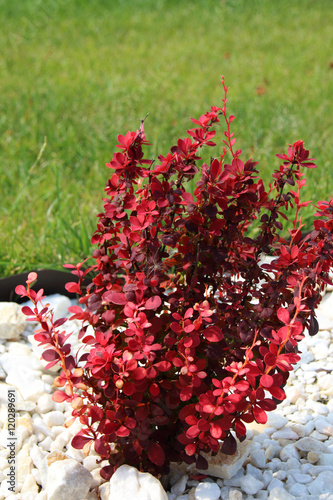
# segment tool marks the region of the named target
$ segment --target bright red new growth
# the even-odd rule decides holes
[[[54,384],[65,389],[54,392],[54,401],[71,401],[74,417],[79,417],[84,429],[73,439],[73,446],[88,451],[92,443],[97,453],[110,464],[101,471],[106,479],[124,462],[156,474],[167,472],[169,461],[195,463],[200,470],[208,466],[202,453],[213,452],[236,453],[237,439],[244,440],[248,422],[266,423],[267,416],[285,396],[283,388],[293,367],[300,359],[297,346],[307,328],[312,336],[319,331],[315,313],[333,265],[333,200],[318,202],[313,231],[304,237],[301,211],[309,202],[300,202],[300,192],[305,183],[301,169],[316,167],[300,140],[289,146],[287,154],[276,155],[284,161],[273,174],[274,181],[267,192],[252,159],[241,161],[241,150],[233,150],[236,140],[229,128],[235,117],[227,115],[227,89],[222,78],[224,96],[222,108],[214,107],[193,122],[197,127],[187,131],[190,137],[178,140],[165,157],[160,155],[157,162],[144,158],[143,146],[147,146],[143,121],[139,130],[118,136],[119,150],[108,165],[113,172],[107,184],[105,204],[91,241],[98,246],[93,254],[94,264],[85,270],[83,263],[69,267],[79,280],[68,284],[67,289],[80,295],[79,306],[70,307],[71,318],[83,322],[79,337],[90,352],[73,357],[70,343],[46,307],[40,313],[36,307],[44,291],[36,293],[29,287],[37,275],[30,274],[26,287],[17,287],[17,294],[31,298],[35,308],[22,311],[41,325],[35,337],[46,349],[42,358],[63,369]],[[200,164],[200,148],[214,146],[214,126],[222,119],[226,126],[222,153],[207,164]],[[186,192],[186,185],[200,171],[194,194]],[[262,263],[259,257],[264,254],[272,255],[271,263]],[[289,239],[282,238],[283,222],[289,229]],[[83,290],[83,282],[89,273],[92,285]],[[249,231],[256,220],[259,224],[260,232]],[[294,217],[287,217],[288,209],[294,209]],[[227,154],[231,156],[230,163],[224,162]]]

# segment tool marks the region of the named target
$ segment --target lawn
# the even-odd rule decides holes
[[[0,277],[39,267],[61,268],[64,262],[76,263],[90,253],[90,236],[96,225],[96,215],[101,211],[104,186],[111,171],[104,166],[111,159],[118,134],[137,129],[140,119],[149,114],[145,124],[147,136],[152,143],[150,158],[165,153],[191,126],[190,117],[198,117],[212,105],[220,105],[222,93],[220,75],[224,75],[229,90],[229,111],[237,116],[232,126],[244,158],[257,160],[266,185],[280,162],[274,155],[286,150],[286,144],[302,139],[319,166],[317,170],[306,170],[308,184],[304,189],[304,199],[316,200],[332,198],[333,118],[333,6],[331,0],[125,0],[67,1],[63,0],[21,1],[0,0],[1,29],[0,82],[0,142],[1,154],[0,177],[2,189],[0,248]],[[308,207],[305,221],[309,229],[313,207]]]

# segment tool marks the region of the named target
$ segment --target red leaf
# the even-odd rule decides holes
[[[21,310],[24,315],[30,316],[34,315],[33,311],[27,306],[23,306]]]
[[[270,388],[274,383],[274,380],[272,376],[268,374],[265,374],[261,376],[260,381],[261,385],[266,388]]]
[[[197,446],[195,443],[190,443],[185,447],[185,451],[188,456],[193,456],[195,454]]]
[[[127,304],[128,301],[124,293],[121,293],[112,291],[108,291],[103,294],[103,301],[108,302],[110,302],[119,305],[123,305]]]
[[[15,292],[16,294],[22,296],[26,296],[26,288],[22,285],[18,285],[17,287],[16,285]]]
[[[42,358],[46,361],[51,361],[58,360],[59,358],[59,354],[53,349],[48,349],[42,353]]]
[[[273,397],[279,400],[283,400],[287,398],[286,397],[285,393],[282,388],[276,387],[269,387],[271,388],[267,388],[267,389],[271,394]]]
[[[216,439],[220,439],[223,433],[222,428],[221,430],[221,426],[214,422],[211,422],[210,427],[210,433],[212,437]]]
[[[162,303],[162,302],[161,298],[157,295],[151,297],[146,301],[145,306],[145,308],[149,310],[156,310]]]
[[[196,424],[194,425],[193,425],[187,429],[186,434],[186,435],[189,439],[193,439],[199,435],[201,431],[200,430]]]
[[[99,454],[102,457],[106,457],[109,455],[110,451],[110,449],[107,443],[104,442],[102,438],[98,438],[100,439],[96,439],[94,443],[94,448],[95,452]]]
[[[72,447],[76,449],[81,449],[89,442],[93,440],[91,439],[93,438],[85,436],[76,434],[78,435],[74,436],[71,442]]]
[[[58,359],[55,360],[49,363],[45,366],[46,371],[47,370],[56,365],[59,361]]]
[[[264,410],[256,406],[252,409],[254,417],[257,423],[264,424],[267,422],[267,415]]]
[[[91,418],[91,423],[94,423],[101,420],[103,418],[104,414],[104,412],[102,408],[95,407],[91,407],[89,411],[89,415]]]
[[[65,286],[66,290],[70,293],[73,293],[80,294],[80,287],[78,283],[74,282],[69,282],[65,284]]]
[[[178,323],[174,322],[173,321],[170,325],[170,327],[174,332],[178,334],[182,332],[182,328]]]
[[[127,396],[131,396],[135,391],[135,387],[134,383],[127,381],[126,381],[122,389],[122,390]]]
[[[149,389],[150,392],[153,397],[158,397],[160,393],[160,391],[159,386],[155,383],[151,384],[151,385]]]
[[[277,312],[278,319],[283,323],[288,325],[290,317],[288,310],[287,310],[283,308],[279,308]]]
[[[52,397],[53,401],[58,402],[62,402],[66,401],[70,399],[70,396],[69,396],[64,392],[60,390],[56,390],[52,395]]]
[[[38,277],[36,272],[31,272],[28,274],[28,278],[26,282],[28,284],[30,284],[38,279],[36,278]]]
[[[67,318],[58,318],[60,319],[56,320],[53,326],[56,328],[64,324],[67,320]]]
[[[168,361],[161,361],[159,362],[154,364],[154,367],[158,369],[159,371],[164,372],[168,371],[172,366],[172,364]]]
[[[232,455],[236,453],[237,449],[237,443],[234,437],[230,434],[225,439],[221,448],[221,452],[228,455]]]
[[[184,319],[186,319],[190,318],[193,314],[193,308],[189,308],[189,310],[188,308],[184,316]]]
[[[210,342],[218,342],[222,340],[223,340],[224,336],[222,332],[219,327],[215,326],[210,326],[212,327],[209,327],[202,332],[205,338]]]
[[[148,451],[148,456],[151,462],[158,466],[162,466],[164,464],[165,460],[165,455],[163,450],[161,446],[157,443],[152,443],[152,444]]]
[[[137,367],[136,369],[132,371],[131,375],[134,380],[141,380],[145,378],[146,376],[146,369],[143,367]]]
[[[239,420],[237,420],[235,424],[235,429],[239,436],[245,436],[246,432],[246,426]]]
[[[215,181],[217,176],[221,173],[221,167],[219,161],[216,159],[214,159],[210,167],[210,171],[211,181],[213,182]]]
[[[126,427],[122,425],[123,426],[120,426],[116,432],[116,435],[119,437],[126,437],[130,434],[130,430]]]

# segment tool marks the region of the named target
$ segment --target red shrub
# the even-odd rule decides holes
[[[274,181],[267,192],[252,159],[242,162],[240,150],[234,150],[236,140],[229,129],[234,116],[227,117],[227,89],[222,78],[225,93],[222,108],[215,107],[193,122],[197,127],[187,131],[190,138],[180,139],[167,155],[158,157],[158,164],[144,158],[142,146],[147,145],[143,121],[138,131],[118,136],[119,150],[108,165],[113,171],[105,189],[107,198],[91,241],[98,246],[92,255],[96,263],[85,271],[80,263],[71,272],[79,278],[78,283],[68,283],[67,289],[80,294],[79,306],[71,307],[72,319],[83,321],[80,336],[83,345],[89,346],[89,354],[73,356],[68,338],[58,330],[64,320],[54,322],[47,308],[38,313],[36,306],[41,300],[43,291],[36,293],[29,286],[37,275],[30,275],[26,288],[19,286],[16,293],[29,297],[35,305],[34,311],[24,307],[23,312],[40,323],[42,329],[34,336],[47,348],[42,356],[52,366],[57,363],[63,368],[55,384],[66,390],[54,392],[54,401],[71,401],[74,417],[79,417],[84,427],[73,439],[73,447],[88,449],[93,442],[97,453],[111,464],[102,471],[108,478],[119,465],[126,463],[156,474],[166,471],[170,461],[194,462],[203,470],[207,464],[201,453],[221,450],[232,455],[236,449],[236,438],[244,440],[248,421],[266,422],[266,414],[286,397],[283,389],[293,364],[300,360],[296,347],[308,327],[311,336],[319,331],[315,313],[333,263],[333,200],[318,203],[313,232],[303,237],[301,210],[310,202],[300,202],[300,191],[305,183],[302,167],[316,167],[300,140],[290,146],[287,154],[277,155],[283,163],[273,174]],[[201,146],[214,146],[212,126],[225,119],[226,127],[223,154],[198,168]],[[193,195],[184,187],[201,169],[201,176]],[[286,241],[280,236],[283,220],[288,222],[290,237]],[[82,291],[83,278],[93,272],[92,285]],[[261,230],[254,237],[249,229],[258,218]],[[260,261],[263,254],[271,254],[274,260],[264,264]],[[227,152],[231,157],[231,163],[224,162]],[[294,217],[286,217],[290,209],[294,209]]]

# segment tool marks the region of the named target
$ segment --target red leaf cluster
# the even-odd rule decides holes
[[[300,360],[296,347],[308,328],[311,335],[319,331],[315,313],[333,264],[333,200],[318,203],[313,232],[304,236],[301,210],[310,202],[300,202],[300,192],[305,183],[301,169],[315,167],[301,141],[296,141],[281,158],[284,162],[273,174],[273,181],[267,192],[252,159],[241,161],[241,150],[233,150],[236,140],[229,127],[235,118],[227,115],[227,89],[222,78],[224,93],[223,107],[213,107],[193,122],[197,127],[187,131],[189,136],[179,140],[166,156],[158,155],[158,162],[144,158],[143,147],[148,145],[142,122],[139,130],[118,136],[118,151],[107,166],[114,170],[106,186],[106,200],[91,242],[97,245],[92,257],[96,263],[84,270],[84,262],[70,268],[79,281],[68,283],[68,290],[80,293],[79,306],[70,307],[71,318],[81,322],[80,340],[89,348],[88,353],[73,357],[67,335],[58,330],[62,323],[55,322],[47,307],[38,313],[37,303],[41,302],[43,291],[36,293],[29,287],[36,275],[28,277],[27,287],[19,286],[16,293],[30,298],[36,308],[24,308],[23,312],[42,325],[35,338],[46,348],[43,357],[52,366],[58,363],[62,369],[56,383],[55,401],[71,401],[74,416],[79,418],[84,427],[73,440],[73,446],[87,451],[93,443],[97,453],[110,464],[102,473],[106,478],[125,462],[156,474],[167,472],[169,461],[195,463],[202,470],[207,464],[202,453],[222,451],[231,455],[246,434],[246,422],[266,422],[267,416],[285,396],[283,388],[293,367]],[[207,164],[200,162],[201,148],[214,146],[215,124],[225,123],[222,153]],[[92,277],[91,285],[84,291],[81,283],[89,272]],[[196,178],[195,193],[186,191],[187,183]],[[270,263],[261,263],[261,254],[271,255]],[[282,238],[283,223],[289,231],[289,239]],[[250,232],[255,223],[260,231]],[[225,160],[227,153],[231,156],[229,164]],[[288,218],[290,208],[294,215]]]

